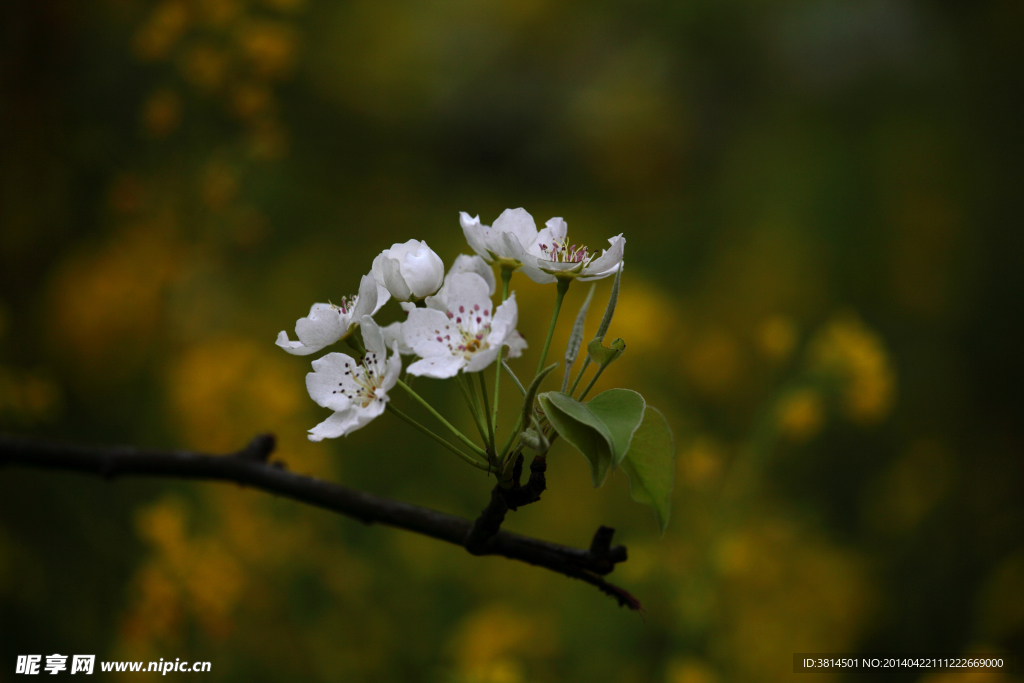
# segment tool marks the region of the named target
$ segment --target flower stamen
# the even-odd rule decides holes
[[[588,264],[594,258],[595,254],[591,254],[586,246],[573,244],[569,245],[566,237],[562,239],[553,239],[551,244],[540,244],[539,248],[548,260],[555,262],[570,263],[579,263]]]

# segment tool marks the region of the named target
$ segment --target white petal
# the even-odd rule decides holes
[[[390,293],[384,286],[379,283],[376,283],[377,289],[377,303],[373,310],[370,314],[373,315],[391,298]]]
[[[350,314],[342,313],[341,309],[330,304],[318,303],[312,306],[308,316],[297,321],[295,329],[298,339],[298,343],[289,341],[287,335],[283,332],[278,336],[277,345],[294,355],[308,355],[334,343],[344,336],[348,329],[350,322]]]
[[[495,254],[503,260],[521,263],[529,263],[530,257],[521,242],[518,236],[509,232],[503,232],[493,229],[487,234],[487,247],[488,251]]]
[[[311,441],[318,442],[325,438],[334,438],[347,435],[364,426],[381,414],[385,410],[386,398],[372,401],[366,408],[353,404],[342,411],[338,411],[309,431],[308,437]]]
[[[407,346],[423,359],[438,356],[451,355],[448,345],[443,338],[451,335],[447,315],[436,310],[424,308],[417,308],[409,314],[407,321],[401,326]],[[442,341],[437,341],[438,336],[442,337]]]
[[[540,230],[535,242],[527,248],[528,253],[546,261],[550,257],[542,251],[542,246],[550,251],[554,248],[556,242],[564,242],[567,232],[567,224],[561,217],[551,218],[546,224],[546,227]]]
[[[392,355],[388,358],[385,375],[378,391],[378,396],[381,392],[385,393],[395,386],[399,378],[402,367],[399,345],[396,341],[392,346]]]
[[[428,296],[423,300],[427,308],[444,312],[447,311],[447,282],[438,292],[436,295]]]
[[[474,353],[464,368],[464,372],[477,372],[484,369],[494,362],[501,347],[495,346]]]
[[[385,344],[389,347],[397,345],[399,353],[403,355],[411,355],[415,352],[406,344],[403,329],[403,323],[399,322],[395,322],[381,329]]]
[[[362,333],[365,348],[368,354],[374,354],[377,364],[382,364],[386,353],[386,348],[382,333],[378,325],[368,316],[363,316],[361,321]]]
[[[311,397],[318,405],[335,410],[342,410],[350,404],[351,400],[342,393],[342,389],[352,395],[359,387],[352,379],[350,372],[356,365],[355,360],[345,354],[339,353],[331,353],[311,363],[314,371],[306,375],[306,386]]]
[[[493,270],[484,259],[478,256],[459,255],[448,272],[443,285],[436,295],[426,297],[425,302],[427,307],[442,311],[448,311],[449,286],[451,278],[455,275],[467,273],[474,273],[481,276],[488,285],[488,294],[493,295],[495,288],[495,280]]]
[[[525,339],[517,330],[513,330],[512,333],[506,336],[505,343],[508,349],[505,355],[506,358],[519,358],[528,345]]]
[[[470,218],[468,214],[464,212],[460,212],[460,223],[467,242],[472,249],[479,255],[486,260],[490,260],[487,248],[486,237],[488,229],[480,223],[479,217]]]
[[[365,315],[371,315],[379,309],[382,304],[379,300],[380,296],[379,292],[383,291],[385,294],[384,302],[388,296],[386,288],[380,287],[372,273],[362,276],[358,293],[356,303],[351,312],[353,321],[359,321]]]
[[[624,246],[626,241],[621,234],[617,236],[609,239],[610,247],[599,257],[591,262],[583,272],[584,279],[590,280],[603,278],[615,273],[624,256]]]
[[[534,243],[538,233],[533,217],[521,207],[516,209],[507,209],[492,223],[492,230],[510,233],[518,238],[518,242],[525,248]]]
[[[431,377],[441,379],[452,377],[465,365],[465,359],[461,356],[448,355],[442,356],[435,356],[424,358],[408,366],[407,371],[410,375]]]
[[[425,246],[425,243],[415,239],[411,239],[404,243],[395,243],[388,249],[383,252],[387,257],[395,259],[401,262],[407,254],[414,253],[421,248]]]
[[[476,255],[461,255],[457,256],[446,277],[446,280],[455,274],[464,273],[475,273],[479,275],[487,282],[489,290],[487,294],[494,295],[496,283],[492,267],[482,258]]]
[[[444,265],[439,256],[428,247],[425,242],[418,249],[403,256],[401,260],[400,270],[404,280],[414,296],[421,298],[435,293],[442,285],[444,278]]]
[[[534,266],[524,265],[520,270],[529,277],[533,282],[540,284],[548,284],[556,282],[557,278],[550,274],[545,272]]]
[[[474,315],[474,310],[478,316],[480,311],[490,309],[492,305],[486,281],[476,273],[460,273],[450,276],[448,283],[448,310],[457,317],[464,315]]]
[[[567,222],[561,217],[553,217],[545,223],[546,229],[553,238],[563,242],[567,235]]]
[[[378,284],[386,289],[383,267],[383,261],[386,257],[384,252],[380,253],[374,259],[371,266],[371,273]]]
[[[541,270],[553,274],[564,273],[572,271],[582,272],[584,266],[582,262],[566,262],[552,261],[544,259],[536,259],[536,266]]]
[[[402,276],[400,262],[396,259],[387,256],[385,251],[374,260],[374,268],[375,278],[378,267],[378,259],[379,261],[379,269],[382,274],[383,281],[382,283],[396,300],[403,301],[408,301],[413,294]]]
[[[463,229],[483,226],[478,216],[472,217],[465,211],[459,213],[460,224]]]
[[[286,331],[280,331],[275,344],[294,355],[308,355],[314,351],[307,350],[300,341],[290,341]]]
[[[494,311],[491,327],[491,331],[487,341],[491,346],[496,347],[504,343],[506,339],[515,329],[517,324],[518,316],[517,304],[515,296],[515,291]]]

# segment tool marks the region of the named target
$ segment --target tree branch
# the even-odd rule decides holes
[[[546,488],[546,456],[542,454],[534,457],[530,467],[531,474],[526,486],[520,486],[524,457],[520,453],[514,463],[510,485],[496,484],[492,490],[489,503],[474,522],[464,542],[464,547],[472,554],[486,554],[481,552],[486,546],[487,541],[497,534],[508,510],[515,510],[519,507],[539,501],[541,495]]]
[[[379,523],[407,530],[465,547],[474,524],[467,519],[289,472],[281,461],[268,462],[276,444],[273,435],[258,435],[242,450],[226,455],[214,455],[184,451],[163,451],[124,447],[89,447],[0,435],[0,466],[10,465],[93,474],[109,479],[120,476],[133,475],[234,482],[349,516],[368,524]],[[626,559],[626,549],[620,545],[608,551],[612,530],[604,526],[599,529],[588,551],[495,529],[481,542],[474,541],[470,550],[476,555],[497,555],[542,567],[591,584],[634,611],[640,609],[640,603],[626,591],[600,578],[613,570],[615,564]],[[532,471],[530,481],[520,491],[537,484]],[[538,499],[543,487],[535,492]]]

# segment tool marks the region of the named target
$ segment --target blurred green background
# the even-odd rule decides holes
[[[612,333],[629,347],[599,386],[628,385],[664,411],[677,433],[678,460],[672,521],[663,537],[649,509],[631,502],[621,474],[594,491],[585,460],[562,443],[550,454],[549,489],[541,502],[511,515],[505,527],[579,547],[601,523],[615,527],[631,558],[610,577],[642,599],[643,619],[579,582],[516,562],[482,557],[405,532],[371,526],[235,486],[129,479],[109,483],[70,474],[0,471],[0,680],[12,680],[15,654],[94,653],[101,658],[210,660],[213,681],[401,681],[501,683],[567,681],[698,683],[789,679],[793,652],[1020,652],[1024,643],[1024,570],[1021,360],[1024,7],[1018,0],[966,3],[895,0],[717,0],[612,2],[327,0],[26,0],[8,5],[0,26],[0,430],[76,441],[233,451],[258,432],[274,431],[289,468],[461,515],[475,515],[492,483],[388,416],[345,439],[311,445],[304,432],[326,416],[304,392],[308,358],[288,356],[272,343],[316,302],[353,293],[375,254],[399,240],[424,239],[449,263],[465,250],[456,212],[465,210],[489,223],[505,208],[523,206],[540,222],[559,214],[594,248],[623,231],[628,264]],[[516,368],[533,368],[554,293],[515,277],[522,330],[532,347]],[[862,670],[835,680],[1009,680]],[[459,409],[457,392],[422,380],[426,393]],[[576,285],[566,301],[570,320],[586,289]]]

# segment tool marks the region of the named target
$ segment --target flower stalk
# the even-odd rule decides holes
[[[469,464],[479,469],[490,472],[491,468],[486,464],[468,455],[446,440],[404,413],[390,405],[387,405],[386,410],[446,448]]]
[[[503,362],[504,348],[499,350],[497,358],[495,373],[491,423],[494,429],[497,430],[497,423],[499,400],[499,392],[502,366]],[[510,282],[514,269],[504,265],[501,269],[502,290],[501,301],[503,304],[508,296]],[[494,445],[492,442],[492,449]]]
[[[417,393],[409,387],[406,383],[399,380],[397,384],[429,412],[473,452],[484,459],[488,458],[487,452],[476,444],[468,437],[455,427],[446,419],[428,402]]]
[[[563,299],[571,283],[571,279],[558,279],[556,287],[556,300],[546,339],[541,354],[536,373],[539,374],[544,367],[547,355],[553,336],[560,310]]]

